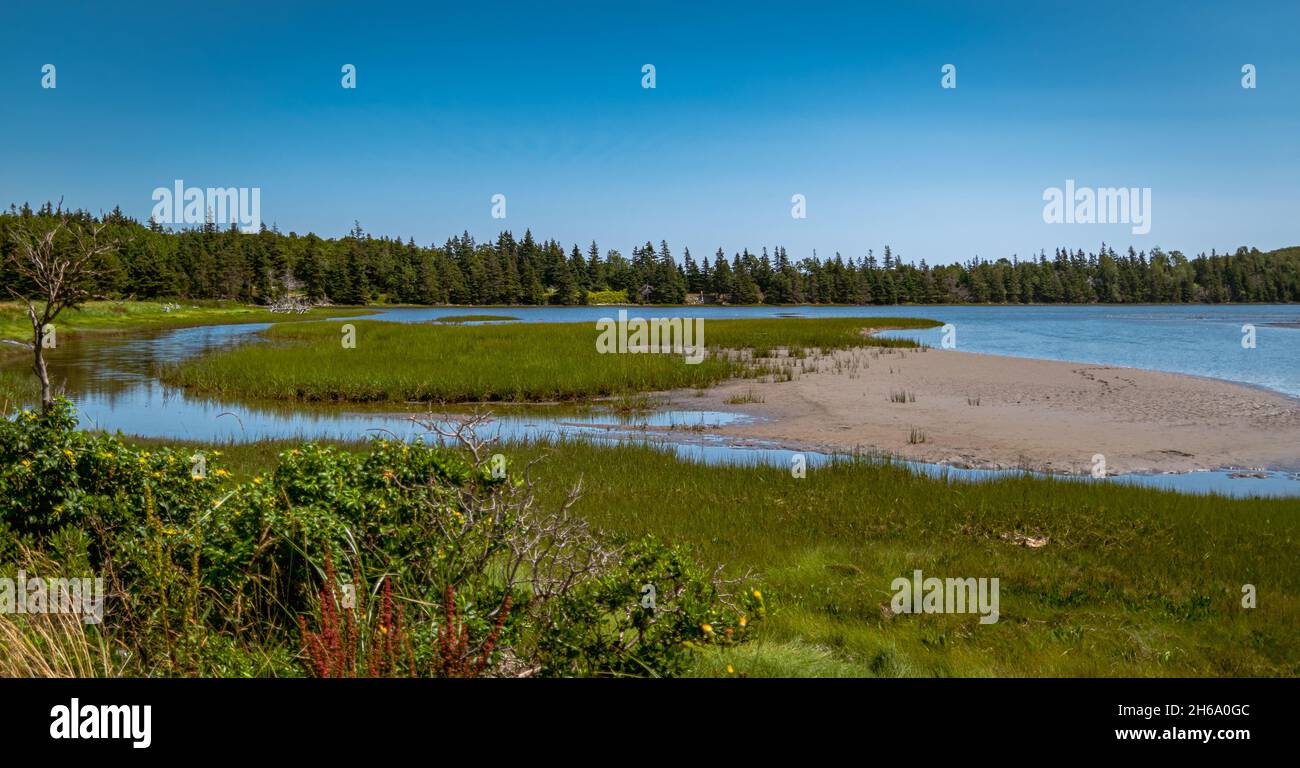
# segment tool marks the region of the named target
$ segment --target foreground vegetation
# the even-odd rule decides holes
[[[686,672],[693,675],[808,676],[1300,676],[1300,575],[1294,567],[1300,512],[1293,499],[1252,500],[1191,496],[1115,484],[1016,478],[986,483],[947,483],[867,460],[810,469],[802,480],[783,468],[699,465],[648,446],[571,443],[508,446],[503,450],[519,463],[541,455],[539,497],[554,505],[579,478],[584,488],[572,511],[612,537],[653,537],[686,548],[699,563],[726,563],[731,577],[751,572],[762,590],[768,616],[750,642],[694,653]],[[928,576],[1000,578],[1000,619],[983,626],[976,615],[889,615],[892,580],[918,569]],[[229,446],[223,459],[237,477],[253,478],[293,444],[284,442]],[[1258,608],[1242,608],[1242,585],[1258,587]],[[365,453],[367,444],[350,444],[345,449]]]
[[[1244,500],[1192,496],[1113,484],[1019,478],[985,483],[947,483],[864,461],[808,470],[807,478],[793,478],[788,468],[744,468],[700,465],[645,447],[572,444],[551,447],[547,476],[558,488],[582,476],[585,493],[574,510],[599,527],[689,544],[700,559],[756,569],[768,588],[770,616],[758,641],[698,661],[697,673],[713,673],[729,664],[751,674],[814,675],[1060,675],[1187,676],[1300,675],[1300,574],[1294,566],[1300,535],[1300,507],[1294,499]],[[893,578],[910,576],[915,568],[936,577],[999,577],[1002,615],[996,624],[982,626],[973,615],[887,615]],[[1242,608],[1243,584],[1258,587],[1259,608]]]
[[[775,318],[706,321],[703,338],[712,353],[701,364],[689,365],[677,354],[601,354],[595,345],[599,332],[589,323],[491,325],[447,327],[368,321],[355,322],[355,348],[344,347],[338,323],[309,323],[274,326],[263,333],[273,344],[256,344],[202,355],[159,372],[164,381],[207,392],[261,398],[362,401],[554,401],[707,386],[735,376],[784,375],[773,363],[754,364],[778,348],[827,349],[867,346],[914,347],[910,340],[880,338],[864,333],[864,327],[924,328],[938,325],[935,321],[911,318]],[[746,350],[748,355],[719,354],[719,350]]]
[[[644,537],[613,539],[597,532],[569,512],[572,490],[545,502],[535,497],[529,469],[485,452],[472,433],[459,432],[460,450],[375,441],[358,454],[310,445],[290,448],[252,477],[235,479],[217,451],[130,446],[115,438],[76,431],[70,405],[61,399],[45,412],[24,411],[0,423],[0,572],[9,579],[102,577],[104,584],[103,623],[82,624],[76,614],[15,611],[12,591],[0,619],[0,676],[168,675],[467,676],[492,675],[668,675],[682,671],[694,648],[739,643],[763,613],[761,592],[731,589],[679,550]]]
[[[0,674],[336,675],[374,674],[642,674],[848,676],[1047,675],[1300,676],[1300,576],[1293,567],[1300,517],[1295,501],[1190,496],[1116,484],[1017,478],[975,484],[939,481],[871,460],[847,460],[794,477],[783,467],[701,466],[650,446],[567,442],[502,446],[510,470],[503,480],[490,456],[379,441],[333,447],[281,442],[211,447],[123,440],[73,431],[66,412],[22,415],[0,426],[0,561],[38,573],[101,573],[110,581],[108,618],[102,627],[30,616],[3,617]],[[999,621],[982,625],[977,614],[891,614],[892,581],[916,570],[929,576],[1000,579]],[[601,577],[556,600],[520,569],[507,589],[511,551],[540,527],[601,563]],[[659,604],[676,618],[648,633],[636,606],[646,582],[683,599]],[[365,606],[350,618],[339,608],[344,583],[360,584]],[[468,627],[470,641],[446,659],[447,627]],[[1244,584],[1258,589],[1258,608],[1242,607]],[[510,510],[508,525],[491,524],[488,508]],[[197,452],[206,455],[206,478],[191,478]],[[378,641],[397,631],[402,653]],[[51,643],[76,648],[49,659]],[[706,565],[726,564],[716,577]]]

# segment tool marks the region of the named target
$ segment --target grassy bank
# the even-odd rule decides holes
[[[482,314],[467,314],[441,317],[430,321],[434,323],[456,325],[474,323],[519,321],[519,317],[504,315]]]
[[[40,392],[37,378],[28,365],[20,367],[6,367],[0,368],[0,418],[16,409],[39,400]]]
[[[580,477],[585,489],[575,511],[598,527],[621,536],[647,534],[688,546],[702,563],[726,563],[735,574],[754,568],[771,610],[758,639],[698,656],[692,672],[701,675],[737,674],[831,676],[1224,676],[1300,674],[1300,574],[1293,568],[1300,518],[1295,500],[1242,500],[1190,496],[1118,485],[1023,479],[977,484],[950,484],[891,467],[861,463],[812,470],[801,480],[782,468],[703,467],[646,447],[569,444],[507,447],[513,461],[549,453],[537,470],[544,500],[554,503]],[[926,576],[1000,578],[1000,619],[982,626],[975,615],[888,615],[892,580],[920,568]],[[225,447],[225,462],[237,476],[251,476],[271,464],[285,443]],[[1243,584],[1258,587],[1258,608],[1241,607]]]
[[[60,314],[55,323],[59,333],[114,332],[218,324],[304,320],[319,320],[327,317],[366,314],[369,310],[357,308],[315,308],[301,315],[272,313],[265,308],[223,301],[183,301],[176,302],[154,301],[91,301],[76,309],[67,310]],[[12,301],[0,302],[0,338],[31,342],[31,328],[24,306]]]
[[[455,327],[364,321],[355,323],[355,348],[344,348],[339,323],[307,323],[272,327],[263,334],[273,343],[208,354],[162,371],[163,380],[202,391],[260,398],[365,401],[540,401],[567,400],[683,388],[704,387],[735,376],[782,373],[772,365],[756,366],[746,358],[764,358],[780,347],[796,349],[829,349],[868,346],[911,347],[912,341],[871,337],[863,333],[864,327],[933,327],[935,321],[911,318],[838,318],[710,320],[704,324],[704,339],[710,350],[749,350],[749,356],[712,354],[700,364],[688,365],[679,354],[600,354],[595,344],[600,332],[590,323],[537,324]]]

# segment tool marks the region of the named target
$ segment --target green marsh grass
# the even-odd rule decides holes
[[[334,401],[394,401],[449,402],[492,401],[542,402],[586,399],[683,388],[700,389],[732,377],[767,375],[790,378],[788,370],[754,361],[771,356],[780,348],[836,349],[871,346],[906,348],[916,346],[909,340],[876,338],[863,332],[866,327],[931,327],[937,322],[911,318],[784,319],[710,320],[705,323],[704,339],[710,350],[747,350],[748,354],[710,354],[703,362],[691,366],[678,354],[600,354],[595,347],[599,332],[593,323],[549,323],[465,326],[418,325],[373,321],[355,321],[355,348],[343,348],[341,326],[336,323],[298,323],[273,326],[263,333],[268,342],[207,354],[160,371],[164,381],[203,391],[259,398]]]
[[[701,562],[725,564],[731,577],[753,572],[749,582],[761,587],[770,612],[754,641],[725,651],[699,655],[692,672],[707,676],[1300,676],[1300,574],[1294,563],[1300,535],[1300,505],[1293,499],[1239,499],[1186,495],[1110,483],[1018,477],[982,483],[951,482],[917,475],[902,467],[862,460],[811,468],[801,480],[782,467],[711,466],[685,461],[652,446],[567,442],[502,446],[513,462],[546,455],[535,469],[544,501],[555,505],[579,478],[584,489],[575,511],[612,535],[650,534],[692,547]],[[976,615],[887,615],[892,580],[919,569],[927,576],[1000,578],[1000,621],[981,626]],[[222,446],[227,467],[243,478],[267,470],[291,441]],[[1242,608],[1242,585],[1258,587],[1259,608]],[[1022,546],[1026,536],[1049,542],[1038,549]]]
[[[809,469],[806,479],[793,478],[787,468],[711,466],[683,461],[652,447],[628,445],[613,447],[572,442],[521,449],[526,455],[546,450],[551,455],[538,470],[552,499],[580,477],[585,490],[576,510],[602,529],[629,534],[649,533],[694,547],[702,562],[725,563],[734,575],[752,567],[759,574],[771,612],[758,642],[721,657],[701,656],[696,673],[717,674],[729,664],[749,674],[1165,676],[1300,675],[1300,571],[1295,566],[1300,533],[1300,505],[1293,499],[1247,500],[1185,495],[1108,483],[1021,477],[982,483],[947,482],[865,460]],[[1001,618],[996,624],[980,625],[977,615],[885,615],[894,577],[910,577],[915,568],[932,577],[999,577]],[[1242,585],[1258,587],[1261,607],[1242,608]],[[1017,534],[1048,538],[1048,545],[1033,549],[1015,543]]]
[[[6,415],[14,410],[34,403],[39,400],[40,392],[35,374],[31,371],[29,365],[19,367],[0,367],[0,416]]]

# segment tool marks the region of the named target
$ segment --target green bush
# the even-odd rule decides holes
[[[588,304],[596,305],[603,304],[626,304],[630,303],[626,289],[610,290],[588,291],[587,296]]]
[[[632,676],[676,674],[684,670],[692,648],[705,645],[729,645],[743,641],[752,620],[764,617],[761,593],[756,590],[744,596],[737,608],[723,605],[713,581],[680,548],[668,547],[648,538],[628,547],[622,554],[619,566],[601,577],[587,583],[560,601],[548,631],[542,638],[544,664],[541,671],[548,676]]]
[[[482,451],[376,440],[363,455],[308,443],[285,451],[271,470],[236,483],[218,451],[133,448],[116,437],[78,432],[70,403],[60,400],[47,412],[23,411],[0,423],[0,555],[16,563],[21,551],[48,552],[67,568],[90,569],[106,578],[108,595],[104,630],[131,660],[134,674],[315,674],[323,665],[309,663],[304,645],[345,625],[366,634],[401,629],[403,663],[385,666],[409,674],[506,673],[580,674],[665,675],[682,670],[686,653],[697,644],[739,642],[744,629],[711,576],[678,550],[649,541],[618,547],[567,515],[567,505],[549,511],[536,501],[528,474],[505,472]],[[660,590],[658,609],[650,614],[636,608],[645,583]],[[335,602],[344,581],[363,594],[355,607]],[[457,637],[457,658],[448,660],[448,622]],[[336,643],[335,654],[358,652],[364,643]],[[347,663],[339,667],[365,672],[367,664]]]

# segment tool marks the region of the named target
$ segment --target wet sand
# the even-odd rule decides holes
[[[686,391],[669,393],[677,407],[741,412],[759,417],[757,421],[708,430],[740,440],[756,439],[799,450],[878,451],[914,460],[978,468],[1022,468],[1076,474],[1090,473],[1096,453],[1104,456],[1108,474],[1231,468],[1300,469],[1300,400],[1252,387],[1204,378],[1110,366],[1025,359],[937,349],[894,350],[867,347],[794,361],[793,381],[734,380],[701,393]],[[751,397],[761,402],[726,402]]]

